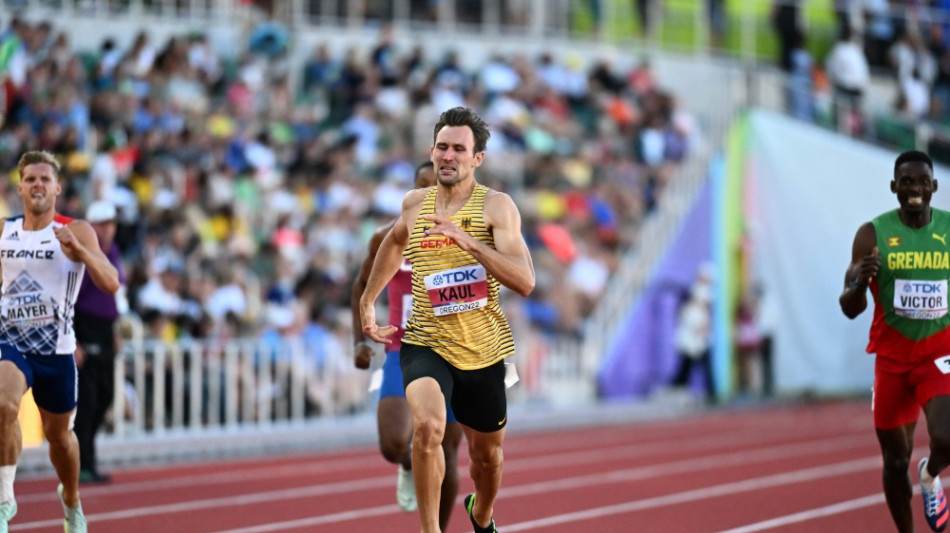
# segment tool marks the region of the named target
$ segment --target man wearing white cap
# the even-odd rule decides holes
[[[113,378],[118,341],[114,325],[120,314],[118,296],[99,289],[86,271],[82,281],[76,303],[76,313],[74,319],[77,343],[76,362],[78,369],[78,401],[75,430],[79,443],[80,470],[79,479],[80,483],[107,483],[111,478],[98,470],[95,437],[113,400],[114,390]],[[100,248],[118,272],[120,284],[125,282],[118,245],[113,241],[116,233],[116,207],[108,201],[98,200],[88,206],[86,217],[96,234]]]

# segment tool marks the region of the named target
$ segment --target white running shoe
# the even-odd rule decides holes
[[[0,533],[8,533],[8,522],[17,514],[17,504],[14,500],[12,503],[4,503],[0,504]]]
[[[68,507],[63,500],[63,494],[64,488],[61,482],[57,488],[57,493],[65,515],[64,528],[64,533],[87,533],[87,523],[82,510],[81,503],[75,508]]]
[[[397,489],[396,494],[397,502],[402,509],[407,512],[413,512],[417,510],[417,502],[413,474],[411,470],[406,470],[399,464],[397,478]]]

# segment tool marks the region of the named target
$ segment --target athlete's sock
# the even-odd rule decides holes
[[[927,490],[934,490],[934,486],[936,482],[936,478],[930,474],[926,466],[920,471],[920,481],[921,485],[927,488]],[[929,458],[928,461],[929,464]]]
[[[0,466],[0,503],[9,503],[15,501],[14,492],[14,483],[17,466],[16,464],[12,465]]]

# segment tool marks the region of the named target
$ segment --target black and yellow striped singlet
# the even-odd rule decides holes
[[[462,250],[451,240],[441,235],[424,236],[425,230],[433,225],[423,217],[434,214],[437,187],[432,187],[424,199],[421,211],[415,223],[404,255],[412,264],[413,309],[403,341],[407,343],[430,347],[455,367],[466,370],[483,368],[514,354],[514,344],[510,328],[498,301],[500,283],[470,254]],[[463,207],[450,217],[457,226],[482,242],[494,247],[493,235],[486,226],[483,215],[485,197],[490,189],[477,183],[470,197]]]

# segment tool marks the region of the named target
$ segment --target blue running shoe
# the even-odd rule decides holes
[[[922,482],[920,485],[923,499],[925,516],[931,529],[936,532],[941,532],[945,530],[950,513],[948,508],[947,499],[938,475],[934,481],[934,486],[933,490],[928,490]],[[928,458],[921,459],[918,465],[918,474],[920,478],[925,471],[928,462]]]
[[[478,525],[473,515],[473,510],[475,498],[475,494],[471,493],[464,498],[464,505],[467,513],[473,526],[475,533],[499,533],[492,516],[488,527],[482,527]]]

